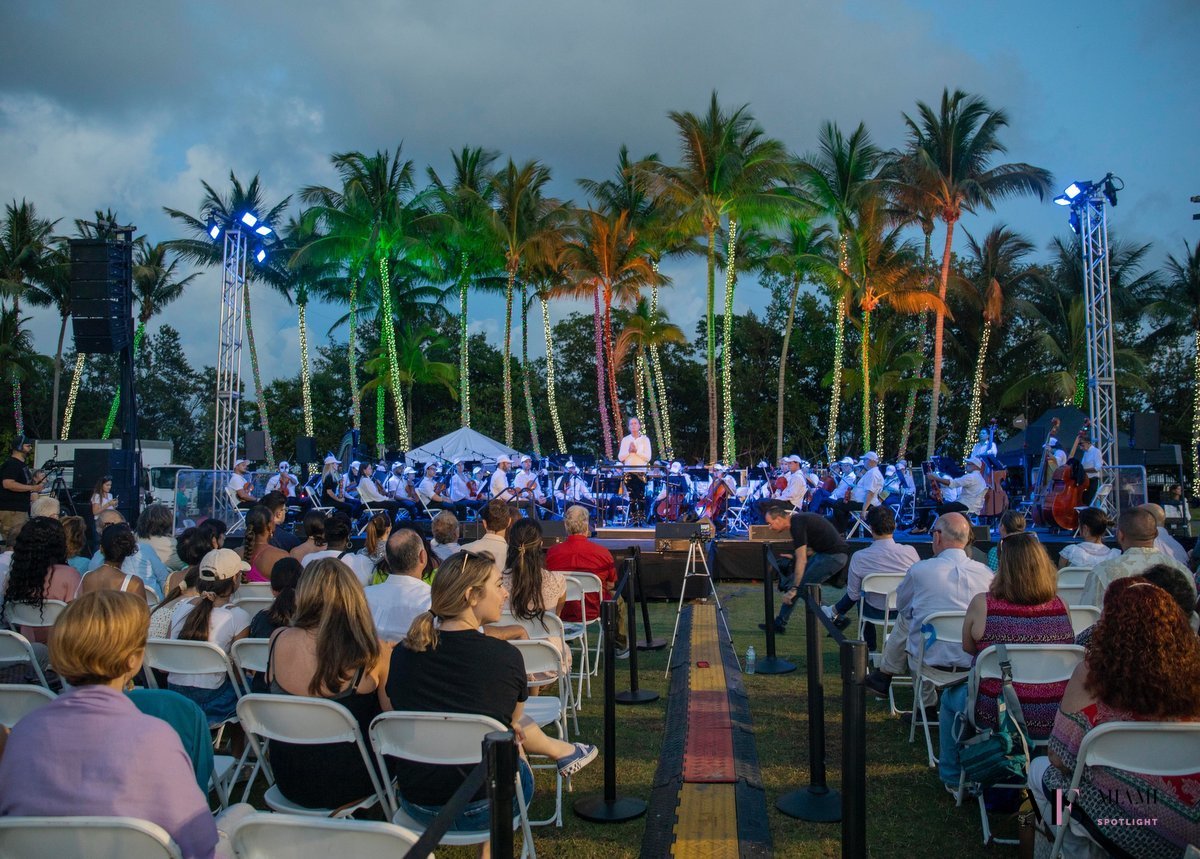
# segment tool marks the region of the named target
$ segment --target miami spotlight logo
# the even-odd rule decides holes
[[[1137,810],[1151,808],[1158,805],[1159,800],[1157,789],[1135,790],[1114,788],[1095,791],[1111,805],[1133,812],[1133,816],[1125,817],[1099,817],[1094,822],[1099,826],[1157,826],[1157,816],[1138,814]],[[1054,826],[1060,826],[1070,819],[1074,805],[1080,799],[1080,789],[1055,789]]]

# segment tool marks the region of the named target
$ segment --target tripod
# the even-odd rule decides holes
[[[709,587],[709,592],[715,601],[717,613],[725,630],[726,636],[732,648],[732,638],[708,564],[701,534],[697,531],[690,536],[689,547],[671,642],[667,666],[664,676],[670,673],[671,660],[676,640],[689,578],[705,578]],[[736,648],[734,654],[737,660]]]
[[[60,503],[60,507],[65,511],[70,511],[70,515],[78,515],[74,501],[64,479],[62,470],[57,470],[49,492],[50,496],[58,499]]]

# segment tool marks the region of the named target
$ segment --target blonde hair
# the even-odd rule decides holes
[[[496,569],[491,555],[460,552],[452,556],[439,567],[437,575],[432,584],[430,609],[415,618],[402,644],[408,649],[417,652],[438,648],[438,635],[435,620],[448,620],[463,614],[469,607],[470,592],[484,588]]]
[[[335,558],[322,558],[310,564],[302,574],[296,591],[296,608],[291,625],[296,628],[316,631],[316,670],[309,684],[309,695],[337,694],[351,681],[358,670],[372,668],[379,659],[381,648],[375,626],[363,589],[356,576],[345,563]]]
[[[68,560],[82,554],[86,541],[85,521],[80,516],[67,516],[60,519],[66,538]]]
[[[146,600],[134,594],[111,590],[101,590],[84,594],[71,602],[58,618],[49,635],[49,652],[51,664],[57,673],[72,686],[93,685],[107,683],[126,674],[132,657],[144,653],[148,633],[149,611]]]
[[[1041,605],[1054,599],[1057,591],[1057,571],[1047,552],[1032,532],[1019,532],[1003,538],[998,545],[999,567],[990,587],[990,593],[995,597],[1020,605]]]

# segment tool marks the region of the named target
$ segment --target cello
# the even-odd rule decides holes
[[[1090,426],[1090,421],[1086,419],[1074,442],[1066,464],[1055,471],[1043,502],[1043,517],[1047,516],[1062,529],[1074,531],[1078,524],[1078,513],[1075,508],[1082,505],[1083,495],[1090,483],[1090,479],[1083,470],[1082,465],[1075,457],[1080,438],[1086,435]]]
[[[1036,477],[1030,488],[1030,509],[1035,525],[1042,526],[1053,524],[1052,515],[1052,509],[1045,511],[1042,503],[1044,486],[1046,478],[1046,468],[1047,454],[1051,438],[1055,437],[1060,427],[1060,419],[1056,417],[1051,419],[1050,427],[1048,431],[1041,450],[1041,459]]]
[[[702,519],[709,519],[715,522],[723,512],[729,491],[728,485],[723,479],[714,476],[704,497],[697,506],[697,516]]]
[[[985,516],[998,516],[1008,509],[1009,503],[1008,495],[1003,486],[1004,480],[1007,474],[1007,469],[989,469],[987,476],[988,491],[981,512]],[[995,448],[995,433],[997,421],[993,418],[988,429],[989,435],[989,445]]]

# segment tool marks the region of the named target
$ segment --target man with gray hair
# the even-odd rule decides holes
[[[1182,565],[1187,566],[1188,562],[1187,552],[1184,548],[1169,532],[1165,527],[1166,517],[1165,509],[1160,505],[1154,503],[1141,504],[1139,508],[1148,512],[1154,517],[1157,535],[1154,546],[1156,551],[1169,555]]]
[[[935,682],[922,684],[922,703],[927,709],[937,704],[937,687],[963,679],[971,668],[972,660],[963,650],[960,642],[929,640],[931,629],[925,629],[926,619],[935,612],[965,611],[973,597],[988,590],[994,574],[986,565],[970,559],[965,550],[971,531],[970,521],[959,512],[951,512],[938,517],[932,529],[934,558],[920,561],[910,567],[896,592],[897,620],[885,643],[879,669],[868,676],[866,682],[867,690],[880,697],[887,697],[892,676],[907,672],[915,674],[922,640],[926,640],[924,663],[926,676]]]
[[[33,500],[30,507],[30,518],[44,517],[58,519],[61,515],[61,505],[59,499],[52,495],[40,495]]]
[[[406,636],[414,619],[431,605],[431,587],[421,579],[427,560],[424,541],[418,532],[410,528],[399,528],[390,535],[386,545],[385,554],[388,576],[383,583],[366,587],[365,596],[380,637],[385,641],[398,642]]]
[[[603,598],[607,600],[617,597],[613,592],[618,578],[614,558],[609,550],[589,539],[590,522],[588,509],[580,505],[572,505],[564,512],[564,525],[568,536],[563,542],[548,548],[546,552],[546,569],[555,571],[592,573],[600,579],[604,590]],[[615,643],[620,657],[627,655],[623,602],[616,602],[618,619]],[[566,622],[579,622],[583,620],[578,602],[568,602],[563,606],[561,619]],[[600,594],[586,594],[585,599],[586,614],[589,620],[599,617]]]
[[[1186,565],[1178,562],[1172,556],[1157,549],[1156,544],[1158,533],[1156,521],[1152,512],[1141,506],[1123,510],[1118,518],[1116,539],[1123,552],[1119,556],[1100,562],[1089,572],[1081,597],[1081,604],[1102,607],[1106,589],[1114,581],[1121,578],[1139,575],[1146,569],[1157,564],[1164,564],[1185,573],[1195,588],[1195,581]]]

